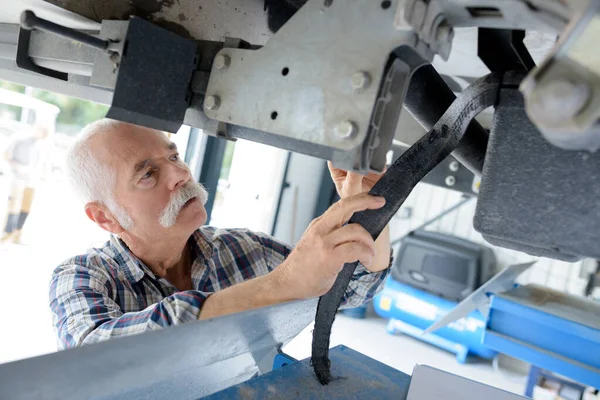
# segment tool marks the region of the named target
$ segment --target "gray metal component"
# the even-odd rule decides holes
[[[447,325],[452,322],[464,317],[478,309],[484,317],[487,317],[489,311],[490,301],[489,294],[494,294],[509,290],[514,287],[514,284],[519,275],[520,275],[532,266],[535,262],[523,263],[525,264],[512,265],[506,268],[497,274],[463,300],[448,313],[434,323],[423,332],[423,335],[437,330]]]
[[[96,21],[111,19],[128,19],[130,15],[139,15],[164,27],[189,38],[204,40],[222,41],[224,37],[228,36],[241,38],[253,44],[262,45],[271,37],[272,33],[269,29],[264,0],[230,0],[226,2],[211,0],[150,1],[144,0],[104,0],[100,3],[96,0],[45,0]]]
[[[186,324],[157,331],[77,348],[47,355],[0,365],[0,398],[16,400],[25,399],[78,399],[91,398],[114,399],[132,399],[199,398],[244,381],[257,373],[257,358],[264,359],[272,349],[276,349],[293,338],[312,321],[317,300],[307,300],[269,307],[209,320]]]
[[[351,82],[352,87],[354,91],[362,91],[368,88],[371,83],[372,79],[370,75],[366,72],[361,71],[352,75]]]
[[[575,16],[550,56],[522,82],[521,89],[525,97],[527,114],[551,143],[565,149],[596,151],[600,146],[600,63],[597,48],[597,42],[600,35],[600,0],[589,0],[588,5]]]
[[[204,101],[204,107],[209,110],[216,110],[219,108],[220,104],[220,98],[217,96],[207,96]]]
[[[503,247],[518,250],[534,255],[570,261],[575,261],[583,257],[600,258],[600,248],[598,244],[598,227],[600,223],[600,174],[600,154],[583,151],[567,151],[551,145],[531,122],[525,113],[522,95],[515,89],[503,89],[500,96],[500,101],[495,113],[482,179],[477,207],[474,219],[474,226],[488,242]]]
[[[206,94],[221,97],[221,105],[218,110],[204,110],[209,118],[337,150],[350,151],[357,149],[366,141],[372,112],[379,89],[379,85],[372,85],[359,92],[354,91],[350,81],[357,71],[368,73],[374,82],[381,82],[387,61],[393,51],[402,46],[418,46],[415,32],[395,30],[393,23],[395,8],[401,6],[402,2],[392,1],[390,9],[382,9],[380,3],[364,0],[348,4],[339,0],[328,6],[318,0],[311,0],[294,15],[263,48],[256,50],[224,48],[218,55],[230,56],[231,64],[224,72],[213,66]],[[349,140],[335,133],[341,121],[352,120],[356,125],[356,132]],[[352,168],[354,163],[350,162],[346,167]]]
[[[75,75],[92,76],[92,67],[98,50],[92,47],[85,46],[66,38],[46,32],[34,30],[31,35],[28,54],[37,65],[51,69],[64,72]]]
[[[114,55],[110,56],[103,52],[97,51],[94,61],[91,82],[93,85],[109,89],[114,89],[117,81],[118,71],[125,42],[125,38],[129,21],[124,21],[104,20],[102,23],[99,35],[101,38],[109,40],[118,46],[114,51]]]
[[[0,79],[56,92],[89,100],[104,104],[110,104],[112,97],[112,91],[105,90],[91,86],[88,77],[71,74],[68,81],[63,81],[37,74],[18,68],[15,63],[15,57],[17,49],[17,40],[19,32],[19,26],[14,24],[0,24]],[[58,41],[57,36],[35,31],[30,42],[30,47],[39,48],[43,53],[44,62],[50,62],[51,54],[41,49],[44,38]],[[72,58],[68,67],[70,71],[81,68],[87,70],[87,66],[79,59]],[[30,52],[29,54],[35,62],[43,57],[37,57],[36,53]],[[45,64],[52,68],[60,66],[57,64]]]
[[[452,41],[454,36],[453,28],[449,25],[443,13],[443,9],[441,3],[437,0],[407,0],[403,11],[405,20],[416,29],[421,39],[428,44],[432,51],[439,54],[445,61],[449,57],[452,45]]]
[[[580,0],[563,1],[559,0],[505,0],[501,1],[493,0],[464,0],[460,1],[448,0],[440,0],[443,14],[450,25],[456,28],[473,26],[493,28],[532,30],[547,32],[558,32],[562,30],[568,21],[571,15],[580,5]]]
[[[217,70],[222,71],[228,68],[231,62],[231,60],[228,56],[224,55],[220,55],[216,57],[215,56],[214,64],[217,69]]]
[[[449,189],[466,194],[470,196],[475,196],[478,194],[473,189],[473,184],[475,177],[474,173],[464,166],[451,155],[444,160],[423,178],[421,182],[444,188]],[[392,149],[394,161],[409,148],[408,146],[394,142]],[[452,177],[447,181],[446,179]]]
[[[191,93],[190,87],[192,78],[198,59],[196,42],[181,37],[134,16],[129,22],[118,72],[112,105],[106,117],[169,132],[177,132],[183,122],[186,111],[189,106]]]
[[[357,131],[357,127],[355,122],[348,120],[344,120],[339,123],[335,129],[336,129],[336,134],[342,139],[350,139],[355,135]]]

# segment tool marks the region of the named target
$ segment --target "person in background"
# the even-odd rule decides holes
[[[0,239],[0,243],[12,242],[17,244],[21,243],[22,230],[29,215],[35,192],[34,183],[37,170],[40,166],[41,159],[40,144],[48,137],[49,131],[43,126],[37,125],[30,129],[16,132],[12,135],[10,143],[4,152],[4,157],[10,168],[12,182],[11,180],[7,211],[3,233]]]

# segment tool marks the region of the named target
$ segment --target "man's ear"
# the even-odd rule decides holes
[[[100,227],[105,230],[113,234],[117,235],[125,231],[114,216],[106,206],[98,202],[90,202],[85,205],[85,211],[88,218],[94,222]]]

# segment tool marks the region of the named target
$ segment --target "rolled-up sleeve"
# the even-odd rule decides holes
[[[49,295],[54,327],[57,331],[59,340],[59,348],[67,348],[104,341],[112,338],[132,335],[197,320],[204,302],[210,293],[193,290],[176,293],[138,312],[123,312],[115,300],[117,293],[116,282],[105,272],[80,265],[71,264],[62,266],[54,274],[51,281]]]
[[[382,284],[388,276],[390,269],[389,267],[382,271],[373,273],[367,270],[365,266],[359,263],[347,288],[343,299],[340,308],[350,308],[357,307],[373,299],[374,296],[383,288]]]

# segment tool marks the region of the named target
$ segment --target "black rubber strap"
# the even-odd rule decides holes
[[[419,181],[455,149],[472,119],[482,111],[496,103],[502,75],[494,73],[480,79],[460,94],[432,129],[397,159],[371,190],[369,194],[386,197],[386,205],[379,210],[368,210],[354,214],[348,223],[359,223],[376,239],[387,225]],[[319,299],[313,334],[311,363],[319,381],[325,385],[331,381],[330,362],[328,358],[330,335],[334,319],[358,263],[354,262],[344,266],[330,291]]]

